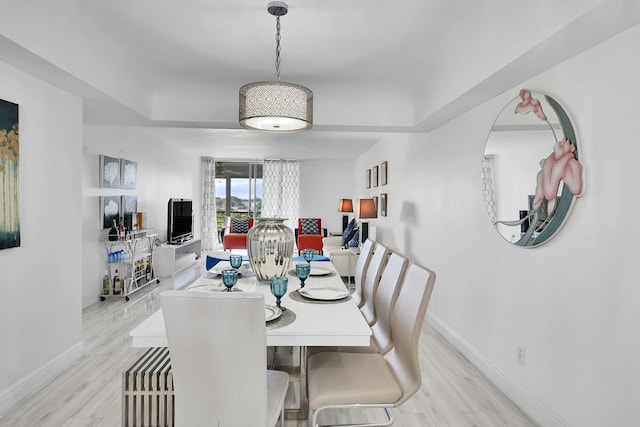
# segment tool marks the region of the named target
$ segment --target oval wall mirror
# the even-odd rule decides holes
[[[583,168],[579,160],[579,153],[575,129],[565,109],[549,94],[523,88],[517,97],[507,104],[498,116],[489,134],[485,148],[482,173],[482,182],[486,208],[490,218],[497,231],[508,241],[518,246],[535,247],[547,241],[556,234],[568,217],[576,198],[583,194],[584,182]]]

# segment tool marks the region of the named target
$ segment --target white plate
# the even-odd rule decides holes
[[[221,275],[221,272],[226,269],[230,269],[232,268],[228,265],[224,266],[215,266],[210,269],[203,274],[203,277],[210,278],[216,278]],[[250,275],[251,271],[251,267],[249,263],[246,262],[241,265],[242,266],[238,269],[240,277],[246,276]]]
[[[333,270],[325,267],[311,266],[309,275],[312,276],[322,276],[330,274],[334,271]]]
[[[343,289],[327,287],[319,288],[305,288],[299,289],[298,292],[303,296],[307,298],[318,300],[323,300],[327,301],[338,300],[345,298],[349,295],[349,291]]]
[[[266,322],[268,322],[274,320],[278,318],[282,315],[282,313],[281,309],[275,306],[269,305],[265,305],[265,314]]]

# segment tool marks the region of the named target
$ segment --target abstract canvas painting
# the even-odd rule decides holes
[[[0,249],[6,249],[20,246],[19,192],[19,170],[18,166],[19,156],[19,137],[18,114],[18,105],[4,100],[0,100]]]

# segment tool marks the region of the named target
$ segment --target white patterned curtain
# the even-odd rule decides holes
[[[215,181],[215,159],[208,157],[201,157],[202,171],[202,219],[201,223],[202,229],[202,233],[201,245],[203,251],[212,251],[219,250],[218,232],[216,206]]]
[[[297,223],[299,207],[299,161],[295,160],[285,160],[265,159],[263,165],[263,185],[262,208],[261,218],[286,218],[285,224],[293,229],[297,227]]]
[[[490,156],[484,156],[482,168],[482,182],[485,207],[492,223],[496,222],[497,213],[496,206],[494,182],[493,161],[493,156],[489,155]]]

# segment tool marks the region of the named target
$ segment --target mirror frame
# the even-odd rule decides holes
[[[566,110],[553,96],[545,92],[531,89],[521,89],[520,95],[510,100],[497,116],[488,135],[483,156],[487,156],[487,150],[495,125],[504,114],[508,113],[507,108],[517,100],[522,99],[521,105],[525,100],[523,93],[528,92],[534,102],[541,97],[547,102],[557,116],[564,138],[571,144],[575,161],[571,163],[574,167],[579,168],[579,191],[573,194],[562,177],[559,181],[558,187],[562,184],[562,190],[552,210],[548,215],[546,224],[542,230],[536,234],[538,226],[538,210],[528,209],[526,217],[511,221],[498,219],[492,222],[499,235],[509,242],[517,246],[530,248],[538,246],[550,240],[561,228],[567,220],[577,198],[584,193],[584,168],[580,162],[576,131],[571,119]],[[499,223],[520,228],[524,224],[529,224],[525,231],[521,232],[521,236],[519,240],[512,242],[496,228]],[[562,140],[551,147],[551,154],[542,161],[546,161],[554,155],[554,149]],[[542,162],[540,162],[541,167],[538,175],[542,174],[543,169]],[[521,114],[526,114],[534,110],[529,109]],[[536,194],[540,184],[536,181]],[[545,117],[545,121],[551,126]],[[535,158],[536,162],[541,160]]]

